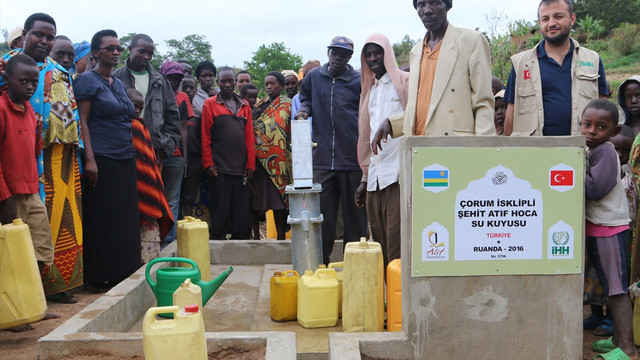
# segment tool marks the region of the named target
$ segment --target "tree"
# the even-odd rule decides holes
[[[489,41],[496,38],[500,36],[503,28],[504,28],[503,23],[508,21],[508,17],[504,11],[493,8],[488,12],[484,14],[485,21],[485,25],[488,29],[485,35]]]
[[[589,15],[597,20],[601,20],[606,32],[610,32],[623,23],[640,23],[640,1],[636,0],[610,0],[606,1],[598,0],[572,0],[574,9],[578,20],[582,19]]]
[[[511,70],[511,62],[510,57],[519,52],[532,47],[541,40],[541,36],[537,30],[538,26],[536,22],[532,22],[522,19],[507,23],[508,32],[504,34],[500,34],[496,31],[491,31],[493,35],[488,38],[490,48],[492,63],[492,72],[504,82],[507,80]]]
[[[412,40],[409,35],[405,35],[403,39],[399,42],[392,45],[395,55],[398,66],[401,66],[405,64],[409,63],[410,57],[410,52],[413,47],[419,40]]]
[[[213,62],[212,53],[212,45],[207,41],[205,36],[198,34],[191,34],[186,36],[181,40],[170,39],[165,41],[165,42],[169,49],[165,57],[170,60],[176,61],[179,60],[187,60],[194,67],[200,62],[206,60]]]
[[[7,45],[7,40],[9,33],[7,29],[6,28],[2,28],[2,30],[1,30],[4,41],[0,43],[0,56],[3,56],[11,50],[8,44]]]
[[[120,37],[119,40],[124,50],[121,54],[120,61],[118,67],[122,66],[126,63],[125,62],[130,56],[129,46],[130,46],[132,38],[135,34],[136,33],[130,33],[128,34]]]
[[[590,15],[586,15],[584,18],[577,20],[575,28],[577,35],[578,41],[583,42],[590,41],[601,37],[606,34],[606,30],[602,24],[602,20],[596,19]]]
[[[261,91],[262,97],[264,93],[262,84],[267,73],[271,71],[276,71],[281,72],[282,70],[291,69],[297,71],[303,64],[301,55],[291,53],[289,48],[285,47],[284,43],[273,43],[267,46],[263,44],[259,48],[254,54],[251,61],[244,61],[245,69],[251,73],[254,83]]]
[[[9,47],[6,43],[7,42],[4,42],[0,43],[0,56],[4,56],[4,54],[8,53],[11,49]]]
[[[511,70],[511,64],[510,57],[514,54],[518,52],[514,42],[512,41],[512,37],[508,34],[505,34],[492,38],[489,43],[492,63],[492,73],[505,82],[509,75]]]

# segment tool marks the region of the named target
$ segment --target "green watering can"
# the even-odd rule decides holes
[[[228,267],[225,271],[216,278],[208,282],[202,281],[200,271],[195,261],[187,258],[173,257],[165,257],[151,260],[147,265],[145,273],[146,279],[157,300],[157,307],[173,306],[173,294],[184,281],[189,278],[193,284],[200,286],[202,293],[202,302],[203,306],[213,295],[227,278],[233,271],[233,267]],[[159,268],[156,273],[156,283],[151,279],[150,272],[153,265],[160,262],[169,262],[186,263],[192,266],[191,268],[185,267],[169,267]]]

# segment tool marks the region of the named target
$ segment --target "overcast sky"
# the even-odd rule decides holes
[[[109,28],[117,31],[119,35],[141,32],[148,34],[161,46],[168,39],[180,39],[192,33],[203,34],[213,47],[212,54],[215,64],[243,67],[260,45],[282,42],[294,53],[301,55],[304,61],[317,58],[323,63],[327,60],[326,47],[334,35],[344,35],[350,37],[355,42],[356,54],[360,53],[364,41],[370,34],[378,32],[387,36],[392,43],[398,42],[407,34],[413,39],[424,37],[425,30],[410,0],[302,0],[252,1],[216,0],[202,1],[132,0],[82,1],[56,0],[0,0],[0,27],[10,30],[19,25],[23,25],[26,18],[34,12],[46,12],[56,20],[58,34],[67,36],[75,42],[89,40],[96,31]],[[538,0],[509,1],[505,0],[453,0],[453,7],[448,14],[448,20],[457,26],[488,31],[492,28],[486,18],[502,18],[500,32],[506,32],[507,23],[518,19],[535,20]],[[350,62],[358,69],[359,56],[355,55]]]

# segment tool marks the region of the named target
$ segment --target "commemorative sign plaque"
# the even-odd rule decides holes
[[[531,148],[509,147],[502,148],[468,147],[433,148],[414,148],[412,152],[412,276],[442,276],[568,274],[581,273],[582,255],[584,183],[584,150],[580,148]]]

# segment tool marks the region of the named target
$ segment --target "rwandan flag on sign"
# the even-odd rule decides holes
[[[423,187],[448,187],[449,175],[448,170],[423,170]]]

